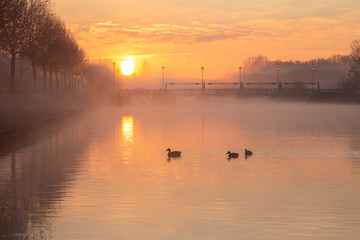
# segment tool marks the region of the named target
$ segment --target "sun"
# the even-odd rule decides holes
[[[128,76],[132,75],[134,73],[135,65],[135,61],[133,60],[125,60],[121,62],[121,71],[123,75]]]

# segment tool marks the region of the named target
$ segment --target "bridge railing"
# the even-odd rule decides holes
[[[203,84],[203,86],[197,87],[200,83],[190,83],[168,84],[171,85],[195,85],[196,88],[187,87],[179,88],[153,89],[122,89],[118,91],[119,94],[126,95],[145,95],[166,94],[189,95],[197,95],[201,94],[216,95],[281,95],[289,95],[293,94],[302,95],[306,95],[318,93],[330,93],[328,94],[340,93],[340,89],[320,89],[319,84],[317,83],[303,83],[297,87],[296,86],[297,83],[291,83],[285,82],[281,83],[271,82],[263,83],[259,82],[247,83],[245,84],[249,87],[242,88],[240,83],[236,82],[232,83],[212,83],[208,82],[206,89]],[[237,85],[237,87],[229,86],[231,85]],[[305,87],[309,85],[312,87]]]
[[[171,94],[186,95],[198,95],[203,93],[202,89],[191,89],[182,88],[178,89],[166,89],[165,93],[167,94]]]
[[[117,91],[119,94],[128,95],[151,95],[163,92],[163,90],[161,89],[121,89]]]

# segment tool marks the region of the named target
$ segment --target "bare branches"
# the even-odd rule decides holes
[[[55,72],[60,71],[75,74],[79,74],[80,70],[84,65],[85,57],[85,53],[78,45],[76,41],[66,29],[64,22],[51,10],[51,0],[0,0],[0,49],[9,53],[11,57],[11,74],[10,79],[11,91],[15,93],[15,58],[19,55],[32,63],[34,75],[34,89],[36,89],[37,84],[35,68],[40,67],[44,73],[44,92],[46,84],[45,80],[46,71]]]
[[[360,39],[356,39],[358,40],[354,40],[351,45],[351,49],[352,51],[350,55],[350,77],[353,78],[354,81],[356,81],[358,86],[356,87],[359,87],[360,77]]]
[[[15,59],[16,55],[20,52],[22,41],[24,38],[24,30],[26,26],[27,9],[28,3],[26,0],[2,0],[0,3],[0,29],[1,43],[0,47],[4,50],[10,53],[11,59],[10,82],[10,88],[11,92],[15,92]]]

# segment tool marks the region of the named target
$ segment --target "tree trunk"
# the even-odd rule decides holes
[[[36,92],[37,90],[37,81],[36,70],[36,66],[34,62],[32,62],[33,78],[33,91]]]
[[[58,73],[56,69],[55,72],[55,78],[56,90],[56,94],[59,94],[59,86],[58,77]]]
[[[66,77],[66,73],[64,73],[63,76],[63,93],[66,94],[67,92],[67,88]]]
[[[69,74],[65,74],[65,79],[67,92],[69,95],[70,91],[70,78]]]
[[[79,83],[78,78],[78,74],[75,74],[75,80],[74,78],[75,84],[75,95],[78,95],[79,88],[78,83]]]
[[[46,93],[46,71],[44,67],[43,72],[43,92]]]
[[[66,79],[67,87],[67,91],[70,95],[71,91],[71,78],[70,73],[67,73],[67,78],[66,76],[67,81]]]
[[[62,72],[62,94],[66,93],[65,92],[65,74],[66,73]]]
[[[11,61],[10,78],[10,92],[12,93],[16,93],[15,78],[15,64],[16,56],[15,52],[11,52]]]
[[[51,95],[53,91],[51,90],[53,90],[52,75],[52,68],[50,68],[49,73],[50,88],[50,93]]]
[[[74,88],[74,79],[73,75],[74,77],[73,73],[69,73],[70,85],[70,94],[73,94]]]

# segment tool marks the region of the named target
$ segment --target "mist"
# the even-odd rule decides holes
[[[305,239],[311,236],[317,239],[357,239],[360,234],[360,190],[360,40],[353,41],[349,54],[303,61],[274,60],[262,55],[249,57],[241,64],[227,62],[243,58],[244,48],[254,39],[280,39],[285,29],[275,29],[279,22],[267,19],[245,26],[246,21],[236,21],[238,13],[225,14],[228,6],[244,7],[235,1],[223,9],[216,8],[216,14],[206,11],[178,23],[190,9],[167,3],[179,16],[171,16],[171,23],[162,23],[163,16],[157,16],[156,11],[167,14],[164,8],[146,12],[157,17],[154,21],[141,15],[131,18],[131,23],[116,23],[104,18],[100,23],[91,18],[91,25],[67,24],[55,11],[53,2],[46,0],[0,0],[0,239],[122,239],[126,240],[141,239],[288,239],[292,237]],[[104,42],[88,51],[103,47],[103,51],[112,54],[95,59],[82,48],[88,42]],[[320,19],[306,17],[304,21],[288,21],[293,36],[298,36],[295,25]],[[218,74],[226,64],[233,70],[212,78],[211,69]],[[263,31],[261,21],[272,22],[271,32]],[[270,42],[268,48],[282,44]],[[130,61],[130,65],[122,64],[123,59]],[[255,15],[248,11],[243,17]],[[255,5],[252,11],[263,8]],[[225,24],[227,19],[231,19],[232,24]],[[83,5],[79,12],[88,6]]]

